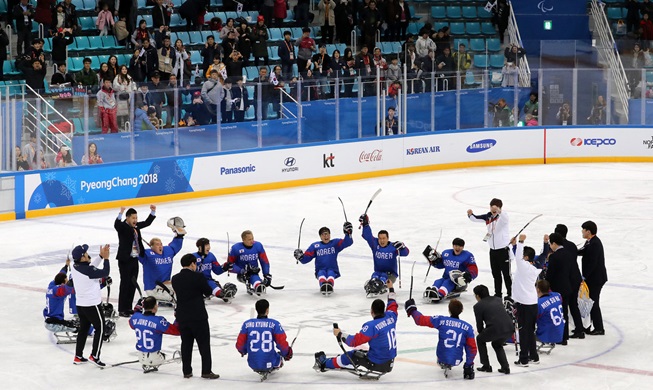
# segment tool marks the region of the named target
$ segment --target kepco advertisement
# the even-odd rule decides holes
[[[54,170],[25,176],[25,202],[28,211],[49,208],[145,197],[188,192],[194,192],[189,180],[193,167],[193,157],[182,159],[166,159],[142,163],[132,162],[104,166],[98,165]]]

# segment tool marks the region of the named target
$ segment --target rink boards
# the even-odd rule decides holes
[[[290,187],[442,169],[503,165],[590,162],[653,162],[653,129],[638,127],[607,128],[575,127],[544,128],[524,127],[498,130],[441,132],[292,146],[195,156],[176,157],[47,170],[36,173],[22,172],[2,175],[0,219],[27,218],[130,205]]]

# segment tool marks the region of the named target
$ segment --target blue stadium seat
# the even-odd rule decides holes
[[[333,51],[337,49],[336,45],[334,44],[326,44],[326,51],[329,56],[332,56]],[[383,47],[381,47],[382,52],[386,53],[385,52],[383,49]],[[341,53],[342,55],[342,52]]]
[[[44,41],[43,51],[48,53],[52,51],[52,38],[45,38]]]
[[[214,34],[214,32],[210,30],[203,30],[201,33],[202,38],[202,42],[205,43],[210,35],[214,37],[214,40],[218,41],[219,39],[219,34]]]
[[[174,8],[179,8],[182,4],[185,1],[183,0],[172,0],[172,1]]]
[[[190,38],[189,37],[188,32],[184,31],[179,31],[175,34],[177,34],[176,38],[179,39],[181,39],[184,44],[185,45],[186,45],[190,42]],[[176,41],[175,39],[175,42],[171,42],[174,44]]]
[[[301,39],[302,35],[302,28],[298,27],[295,27],[291,29],[292,35],[292,39],[298,40],[296,39]]]
[[[476,82],[474,73],[471,71],[467,71],[465,75],[465,79],[464,82],[465,86],[470,87],[474,87],[481,83],[478,83]]]
[[[446,14],[447,18],[452,19],[458,19],[462,18],[461,8],[458,6],[447,6],[446,9]]]
[[[485,55],[478,54],[474,56],[473,61],[474,66],[478,68],[482,68],[484,69],[488,67],[488,57],[489,56]]]
[[[410,5],[409,7],[409,11],[411,16],[411,20],[409,21],[418,21],[422,18],[419,16],[418,16],[415,10],[414,6]]]
[[[392,44],[393,50],[392,48],[393,53],[397,53],[401,52],[402,44],[402,42],[392,42]],[[344,55],[344,49],[345,45],[343,43],[343,50],[341,51]]]
[[[447,22],[436,22],[432,25],[434,25],[434,30],[437,31],[438,31],[444,27],[449,27],[449,23]]]
[[[445,19],[446,17],[446,8],[443,6],[432,6],[431,9],[431,17],[434,19]]]
[[[79,21],[81,29],[84,31],[91,31],[96,30],[96,26],[94,22],[93,21],[92,17],[84,16],[83,17],[79,17]]]
[[[499,39],[497,38],[489,38],[485,41],[487,42],[487,47],[489,51],[496,52],[501,51],[501,44]]]
[[[20,74],[20,72],[15,72],[12,65],[13,61],[4,61],[3,66],[3,71],[4,75],[9,75]]]
[[[78,5],[77,9],[80,10],[80,9],[86,11],[94,11],[97,3],[96,0],[84,0],[84,6],[80,8]],[[79,3],[81,3],[81,0],[78,0]],[[74,0],[73,3],[74,4],[75,4]]]
[[[480,52],[484,52],[486,49],[485,43],[485,39],[481,38],[472,38],[474,39],[470,39],[470,45],[469,47],[471,51]]]
[[[83,66],[83,58],[81,57],[69,57],[68,60],[68,71],[71,72],[78,72],[82,70]]]
[[[268,48],[268,55],[270,60],[275,61],[280,61],[281,59],[279,56],[278,51],[278,47],[276,46],[271,46],[269,47]]]
[[[182,20],[182,19],[178,13],[173,13],[170,18],[170,27],[176,27],[185,26],[185,21]]]
[[[229,11],[224,13],[226,17],[227,18],[223,19],[223,24],[226,24],[227,19],[231,18],[235,20],[236,19],[238,18],[238,14],[234,11]],[[268,22],[267,20],[268,24],[270,24],[269,20]]]
[[[495,68],[499,68],[497,69],[503,68],[505,56],[501,54],[494,54],[490,56],[490,67]]]
[[[196,45],[204,43],[204,41],[200,32],[198,31],[190,31],[189,34],[190,44],[192,44]]]
[[[146,14],[144,15],[140,15],[140,19],[141,18],[146,21],[146,23],[147,27],[151,29],[153,26],[153,20],[152,15]]]
[[[450,33],[453,35],[464,35],[465,33],[465,27],[464,23],[459,22],[455,22],[450,24]]]
[[[462,9],[462,14],[463,18],[468,19],[476,19],[477,17],[477,11],[476,7],[472,6],[463,6]]]
[[[286,23],[292,23],[295,21],[295,17],[294,13],[292,9],[291,9],[287,11],[287,16],[282,20]]]
[[[196,50],[190,52],[190,56],[191,64],[193,65],[202,64],[202,58],[200,54],[200,51]]]
[[[485,19],[490,19],[492,18],[492,14],[490,12],[486,11],[484,7],[482,6],[478,6],[477,9],[477,14],[478,18]]]
[[[624,17],[624,13],[620,7],[611,7],[607,9],[607,15],[608,19],[621,19]]]
[[[98,56],[90,56],[91,62],[91,68],[97,72],[99,70],[101,63]]]
[[[89,48],[92,50],[99,50],[103,48],[102,37],[98,36],[89,36],[88,38],[89,44]]]
[[[481,25],[481,30],[482,34],[487,35],[496,35],[497,33],[496,29],[494,27],[491,22],[482,22]]]
[[[99,55],[98,58],[99,62],[102,63],[108,63],[108,62],[110,55],[106,54],[104,55]]]
[[[75,5],[76,9],[81,10],[85,10],[85,8],[83,0],[72,0],[72,4]]]
[[[268,41],[273,42],[279,42],[283,40],[283,32],[281,28],[271,28],[269,29],[268,30],[269,34]]]
[[[259,74],[258,68],[255,66],[249,66],[245,68],[245,73],[247,80],[247,81],[251,81],[255,78],[258,77],[258,72]],[[253,95],[250,95],[250,99],[251,97]]]
[[[311,28],[310,26],[311,32],[310,37],[314,39],[317,39],[318,36],[321,36],[321,27],[319,26],[312,26]]]
[[[0,0],[0,13],[4,14],[5,13],[6,13],[8,8],[7,1],[5,0]]]
[[[226,17],[226,12],[216,12],[214,16],[220,18],[224,26],[225,23],[226,25],[227,15]]]
[[[132,55],[128,54],[117,54],[116,56],[118,60],[118,64],[120,65],[124,65],[129,66],[130,58],[131,60]]]
[[[78,36],[74,38],[74,43],[68,46],[68,50],[71,51],[86,51],[91,50],[91,48],[89,42],[88,37],[84,36]]]
[[[471,48],[470,47],[469,42],[467,39],[455,39],[454,41],[454,45],[452,49],[453,51],[457,51],[460,43],[464,44],[467,49]]]
[[[254,113],[254,106],[252,105],[250,106],[249,106],[245,113],[245,120],[253,120],[255,116]],[[250,96],[252,96],[251,94]]]
[[[411,33],[415,35],[419,34],[420,29],[424,26],[424,23],[418,22],[410,22],[407,29],[407,33]],[[447,25],[447,23],[444,24]]]
[[[465,28],[467,34],[472,35],[481,35],[481,30],[480,26],[478,22],[467,22]]]
[[[120,46],[113,35],[108,35],[110,36],[102,36],[102,43],[104,48],[117,49],[123,48],[123,46]]]

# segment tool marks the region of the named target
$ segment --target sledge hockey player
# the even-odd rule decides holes
[[[320,351],[315,354],[315,363],[313,368],[321,373],[327,370],[340,369],[345,370],[365,379],[376,379],[392,370],[394,361],[397,354],[396,337],[397,305],[392,281],[388,279],[387,284],[389,290],[387,306],[381,299],[376,299],[372,302],[370,313],[373,319],[365,323],[360,332],[354,335],[345,334],[335,323],[333,332],[340,344],[344,343],[352,348],[366,343],[370,346],[368,351],[358,350],[353,350],[332,358],[327,358],[324,352]]]
[[[410,299],[405,302],[405,309],[409,317],[412,317],[416,325],[434,328],[438,330],[439,334],[439,339],[436,351],[437,362],[444,371],[446,377],[453,366],[459,365],[463,360],[463,350],[465,351],[466,359],[463,367],[464,379],[473,380],[475,376],[474,367],[474,361],[477,351],[474,330],[471,324],[459,319],[459,315],[463,312],[463,304],[457,299],[453,299],[449,302],[448,309],[451,317],[437,315],[429,317],[422,315],[417,309],[414,299]]]
[[[223,265],[223,269],[237,274],[237,280],[242,283],[246,284],[248,294],[255,294],[258,296],[266,292],[266,287],[271,284],[272,276],[269,271],[270,266],[268,258],[263,246],[260,242],[255,241],[251,230],[246,230],[241,233],[242,242],[234,244],[230,251],[227,263]],[[264,279],[262,280],[258,273],[262,270]]]
[[[564,333],[565,323],[563,313],[562,298],[559,293],[550,291],[550,285],[548,281],[544,280],[539,280],[536,285],[538,297],[538,307],[536,337],[542,343],[538,348],[538,352],[549,354],[556,344],[562,342]]]
[[[175,234],[175,236],[168,246],[164,246],[159,238],[152,238],[149,243],[150,247],[144,251],[144,255],[139,257],[139,261],[143,266],[143,282],[146,295],[155,297],[160,302],[172,305],[174,300],[174,293],[170,282],[173,265],[173,257],[182,249],[183,238],[186,233],[181,218],[175,217],[169,220],[167,224]]]
[[[353,233],[353,225],[349,222],[343,223],[343,231],[345,238],[340,238],[332,239],[329,227],[321,227],[318,232],[321,240],[311,244],[305,253],[300,249],[294,250],[294,257],[304,265],[315,258],[315,276],[319,283],[321,293],[325,296],[330,296],[334,290],[334,282],[340,275],[337,258],[340,252],[353,244],[352,231]]]
[[[172,359],[166,361],[166,355],[161,352],[162,336],[165,334],[179,336],[180,333],[176,323],[170,324],[164,317],[156,315],[158,308],[158,303],[155,297],[149,296],[143,299],[143,312],[135,312],[129,320],[129,325],[135,332],[137,341],[136,346],[139,360],[145,374],[154,371],[158,371],[158,367],[163,364],[181,361],[180,358],[175,356],[180,354],[175,352]]]
[[[368,298],[377,296],[386,292],[385,282],[389,279],[395,282],[398,275],[397,266],[397,256],[408,256],[409,250],[402,241],[389,242],[389,233],[385,230],[380,230],[375,238],[369,225],[369,219],[367,213],[360,216],[359,221],[363,227],[362,236],[367,242],[373,254],[374,267],[374,271],[370,278],[365,284],[365,290]]]
[[[292,347],[288,344],[285,332],[279,322],[268,317],[269,313],[269,302],[264,299],[259,299],[255,305],[257,316],[256,318],[249,319],[244,322],[237,338],[236,347],[241,356],[247,355],[247,361],[250,368],[261,375],[261,381],[265,380],[269,374],[279,370],[283,365],[283,360],[289,361],[293,356],[293,352]],[[279,351],[275,350],[275,344]]]
[[[66,272],[67,268],[71,261],[67,259],[66,264],[49,284],[46,293],[46,306],[43,310],[43,315],[45,319],[45,328],[54,333],[58,343],[71,343],[75,342],[75,334],[79,327],[79,322],[72,320],[65,320],[64,309],[66,298],[74,294],[74,289],[71,281],[69,281]]]
[[[223,289],[220,283],[212,278],[212,272],[218,275],[224,273],[226,268],[229,268],[229,264],[225,262],[225,268],[220,265],[214,254],[210,252],[211,246],[209,240],[206,238],[201,238],[195,243],[199,251],[193,254],[197,259],[197,271],[203,274],[206,278],[209,285],[212,289],[213,295],[221,299],[228,304],[235,295],[237,291],[236,285],[232,283],[226,283]]]
[[[429,245],[425,249],[423,253],[429,262],[430,266],[440,269],[444,269],[442,278],[435,280],[432,286],[426,288],[423,295],[425,302],[436,303],[445,298],[454,298],[459,296],[461,292],[465,291],[469,283],[478,276],[478,269],[472,253],[468,251],[464,250],[465,241],[460,238],[455,238],[452,243],[453,249],[444,250],[441,255]]]

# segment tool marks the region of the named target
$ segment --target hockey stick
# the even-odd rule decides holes
[[[348,220],[346,213],[344,204],[340,197],[338,197],[339,200],[342,206],[343,212],[345,219],[346,223]]]
[[[370,199],[366,208],[364,214],[368,214],[367,213],[373,201],[378,195],[382,190],[380,187],[373,195]],[[362,225],[360,226],[359,227],[360,230]]]
[[[157,286],[161,287],[164,291],[168,293],[171,297],[173,303],[176,307],[177,302],[175,297],[173,293],[164,283],[160,282],[156,281],[158,282],[155,282]]]
[[[143,297],[141,289],[137,281],[136,276],[133,276],[131,280],[132,280],[132,283],[135,287],[138,292],[141,299],[143,299]]]
[[[266,286],[276,290],[281,290],[285,288],[285,285],[281,286],[277,286],[270,285]]]
[[[300,325],[298,329],[297,333],[290,345],[290,349],[291,348],[295,345],[294,344],[298,337],[302,329],[302,325]]]
[[[345,355],[347,355],[351,363],[354,367],[354,371],[360,376],[362,374],[360,370],[359,371],[359,366],[355,363],[353,358],[349,357],[346,350],[343,345],[343,343],[340,336],[341,334],[335,336],[340,347]],[[333,327],[334,329],[338,329],[339,328],[338,323],[333,323]]]
[[[227,262],[229,261],[230,245],[230,239],[228,231],[227,234],[227,253]],[[228,270],[227,273],[228,277],[230,277],[230,273]]]
[[[544,214],[539,214],[534,217],[527,223],[524,226],[513,238],[514,239],[518,237],[520,233],[524,231],[530,224],[532,222],[536,219],[542,216]]]
[[[414,269],[416,262],[417,261],[414,261],[411,268],[411,278],[409,294],[409,299],[412,299],[413,283],[413,277]]]
[[[300,224],[298,239],[298,243],[297,248],[301,250],[301,241],[302,229],[305,218],[303,218],[301,223]],[[297,260],[296,258],[296,264],[300,263],[299,262],[298,258]],[[344,211],[344,207],[343,205],[343,209]]]
[[[132,361],[127,361],[114,364],[110,365],[107,367],[105,368],[109,368],[116,367],[128,364],[132,364],[137,363],[140,361],[138,360],[134,360]]]
[[[440,234],[438,240],[436,244],[435,250],[436,252],[438,247],[442,236],[442,227],[440,230]],[[424,283],[426,283],[431,267],[430,262],[424,279]]]
[[[399,253],[399,250],[397,250],[397,252],[398,268],[399,288],[402,288],[401,269],[401,257]]]

